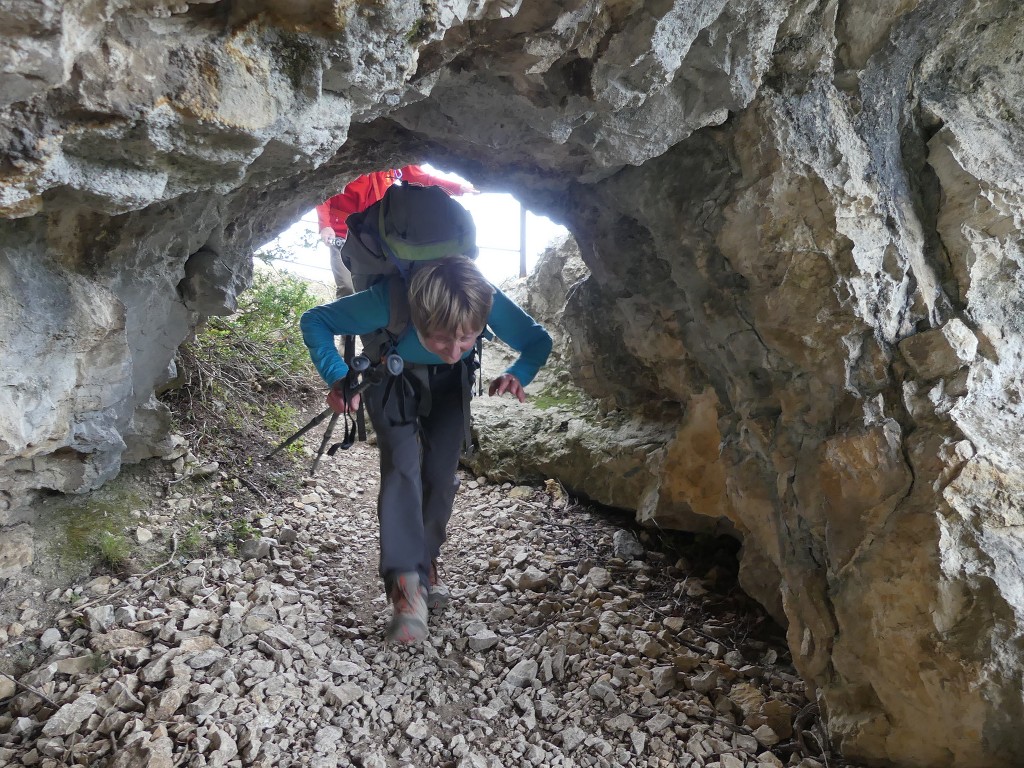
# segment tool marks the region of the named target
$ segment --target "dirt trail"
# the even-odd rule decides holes
[[[219,766],[588,766],[817,766],[802,685],[788,662],[780,631],[736,586],[733,553],[719,541],[681,536],[637,539],[622,519],[576,504],[552,481],[543,487],[499,486],[464,475],[442,559],[443,574],[454,595],[452,607],[431,616],[429,640],[416,648],[388,647],[382,639],[390,611],[377,576],[376,449],[359,444],[322,462],[316,477],[292,485],[268,482],[272,474],[259,463],[242,479],[176,484],[167,498],[153,499],[144,521],[167,546],[189,511],[225,498],[225,487],[253,489],[246,527],[258,532],[249,541],[176,562],[145,578],[94,580],[47,625],[35,626],[18,639],[21,688],[0,702],[0,765]]]

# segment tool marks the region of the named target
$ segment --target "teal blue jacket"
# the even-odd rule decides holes
[[[335,346],[335,336],[368,334],[386,327],[390,318],[390,304],[386,280],[366,290],[308,310],[300,319],[302,335],[316,369],[329,387],[347,375],[348,367]],[[496,287],[493,302],[487,325],[495,335],[519,353],[519,358],[505,371],[516,376],[524,387],[531,382],[550,354],[553,342],[547,331]],[[396,350],[406,363],[443,364],[441,358],[424,348],[417,335],[410,327],[410,332],[404,334]],[[471,349],[463,358],[473,355]]]

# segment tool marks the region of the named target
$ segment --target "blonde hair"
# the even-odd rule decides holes
[[[474,331],[484,328],[492,307],[494,288],[483,276],[473,261],[465,256],[449,256],[440,259],[424,262],[415,269],[408,290],[410,317],[414,326],[421,334],[430,335],[437,333],[454,334],[460,331]]]

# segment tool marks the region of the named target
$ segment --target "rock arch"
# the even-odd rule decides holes
[[[168,376],[174,350],[203,312],[227,310],[248,276],[250,252],[349,175],[428,157],[483,185],[498,185],[569,226],[592,273],[567,310],[583,383],[629,410],[659,400],[679,415],[643,459],[649,475],[640,515],[727,519],[742,538],[751,589],[784,615],[800,670],[817,691],[832,735],[850,757],[923,766],[996,766],[1021,762],[1020,538],[1021,224],[1021,7],[1006,0],[821,3],[790,0],[650,3],[390,2],[117,2],[69,4],[37,0],[0,12],[5,43],[0,70],[0,350],[0,526],[22,535],[35,488],[81,493],[106,481],[121,465],[164,450],[167,428],[153,393]]]

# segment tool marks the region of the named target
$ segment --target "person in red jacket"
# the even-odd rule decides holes
[[[341,250],[348,233],[346,220],[349,215],[362,211],[382,198],[389,186],[397,182],[427,186],[439,186],[452,196],[456,196],[477,191],[471,186],[432,175],[417,165],[408,165],[402,168],[373,172],[359,177],[347,185],[340,194],[334,196],[316,207],[319,223],[321,240],[329,247],[331,268],[335,278],[337,299],[354,293],[351,275],[341,258]]]

